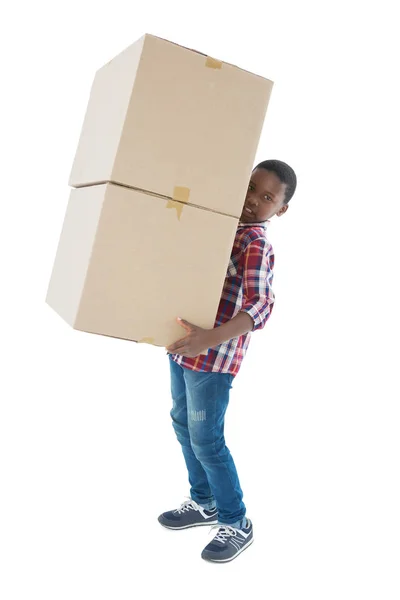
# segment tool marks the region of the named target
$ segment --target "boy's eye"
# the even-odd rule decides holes
[[[255,189],[253,184],[249,184],[248,188],[251,192],[252,191]]]

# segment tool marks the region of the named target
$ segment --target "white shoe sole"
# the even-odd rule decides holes
[[[253,537],[249,542],[248,542],[233,556],[227,559],[220,560],[216,560],[208,557],[203,557],[202,555],[203,560],[210,561],[208,562],[222,563],[229,562],[233,560],[241,553],[253,543],[254,539]]]
[[[196,523],[178,527],[169,526],[164,524],[159,521],[160,525],[161,525],[166,528],[173,530],[179,530],[196,527],[201,526],[208,526],[215,525],[218,523],[218,519],[214,520],[207,521],[203,523]]]

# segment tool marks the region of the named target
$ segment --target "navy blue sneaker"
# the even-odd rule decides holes
[[[197,526],[212,525],[218,523],[218,515],[217,508],[210,510],[205,509],[189,498],[188,500],[181,504],[179,508],[175,510],[166,512],[162,514],[158,517],[158,521],[165,527],[172,529],[183,529]]]
[[[219,525],[217,533],[214,538],[204,549],[201,555],[203,559],[214,562],[227,562],[232,560],[236,557],[253,542],[253,527],[251,521],[247,519],[246,527],[240,529],[234,528],[228,525]]]

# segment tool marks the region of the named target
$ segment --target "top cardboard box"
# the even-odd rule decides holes
[[[97,71],[92,87],[88,106],[69,182],[74,187],[111,182],[134,188],[234,217],[240,217],[273,82],[231,65],[150,35],[146,35]]]

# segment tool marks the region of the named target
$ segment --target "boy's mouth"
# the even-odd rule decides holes
[[[254,216],[254,212],[249,208],[246,206],[245,205],[243,211],[246,215],[247,214]]]

